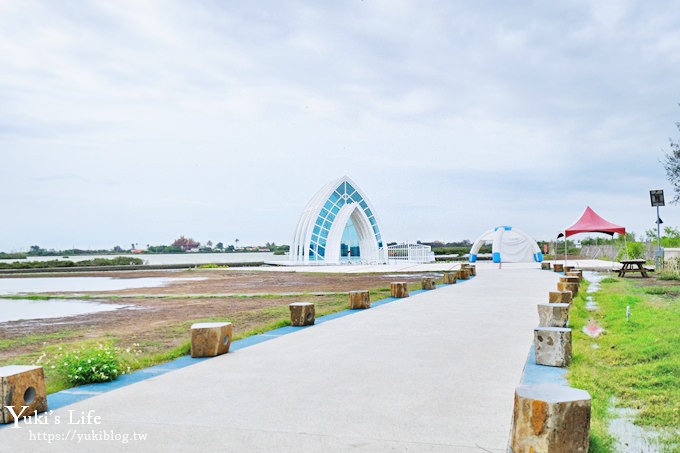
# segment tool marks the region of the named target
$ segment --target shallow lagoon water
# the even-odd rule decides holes
[[[82,292],[105,291],[111,291],[140,288],[159,287],[175,282],[195,280],[200,280],[204,278],[179,278],[157,277],[130,278],[94,277],[40,277],[34,278],[0,278],[0,295],[9,295],[29,293]]]
[[[100,312],[117,310],[129,306],[114,304],[103,304],[95,302],[63,299],[39,300],[15,299],[0,300],[0,323],[11,321],[35,319],[68,317]]]

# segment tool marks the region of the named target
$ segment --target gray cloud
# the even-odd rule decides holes
[[[289,241],[300,209],[322,184],[345,173],[357,181],[378,207],[389,239],[469,239],[497,224],[511,223],[543,238],[571,223],[588,203],[608,218],[640,232],[649,226],[648,189],[668,188],[659,162],[680,115],[677,76],[680,59],[680,8],[675,2],[603,1],[489,3],[364,1],[343,4],[186,2],[9,2],[0,3],[0,173],[6,189],[0,197],[8,220],[0,251],[42,242],[47,246],[110,246],[114,244],[166,242],[181,233],[213,241],[237,236],[245,242]],[[680,219],[670,206],[663,220],[674,226]]]

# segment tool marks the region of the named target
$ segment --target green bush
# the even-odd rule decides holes
[[[645,244],[638,242],[628,242],[626,245],[626,249],[628,257],[627,259],[641,259],[645,258]],[[617,255],[616,260],[619,261],[625,258],[624,248],[621,248]]]
[[[76,262],[68,260],[31,261],[21,262],[17,261],[10,263],[0,263],[0,269],[24,269],[47,268],[76,267],[105,266],[140,265],[145,262],[141,259],[136,257],[120,256],[112,259],[98,258]]]
[[[95,348],[82,349],[65,353],[58,361],[57,367],[65,376],[68,381],[74,385],[79,385],[102,382],[107,382],[115,379],[123,373],[122,366],[116,355],[116,350],[111,347],[101,345]]]

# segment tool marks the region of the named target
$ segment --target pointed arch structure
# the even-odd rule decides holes
[[[380,223],[373,206],[360,188],[347,175],[327,184],[313,196],[302,212],[296,227],[290,253],[291,261],[306,264],[337,264],[345,262],[378,263],[386,263]]]
[[[469,262],[476,262],[478,252],[484,242],[492,241],[492,254],[493,262],[497,263],[506,262],[543,262],[543,256],[535,240],[521,230],[508,226],[500,226],[486,232],[477,239],[473,244],[470,253]]]

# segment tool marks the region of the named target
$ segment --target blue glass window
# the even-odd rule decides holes
[[[330,229],[332,225],[333,224],[329,221],[325,221],[325,222],[323,226],[325,228],[330,230]]]
[[[320,228],[322,228],[318,225],[316,225],[313,230],[313,234],[318,234],[320,232]]]
[[[337,215],[337,214],[339,211],[340,207],[336,206],[334,206],[331,210],[332,213]]]
[[[361,208],[364,210],[368,209],[367,203],[366,202],[362,200],[360,203]]]
[[[373,215],[371,210],[370,209],[366,209],[366,211],[365,212],[368,217],[371,217]]]
[[[344,199],[340,199],[337,204],[338,207],[341,207],[345,205],[346,201]]]
[[[358,192],[355,192],[351,197],[354,201],[359,202],[362,200],[362,199]]]
[[[328,210],[324,208],[325,209],[322,209],[319,215],[321,217],[326,217],[328,215],[329,211],[330,210]]]
[[[334,203],[329,200],[324,204],[324,208],[327,210],[330,210],[332,208],[333,204]]]
[[[330,203],[334,203],[337,202],[340,198],[339,193],[338,195],[337,191],[332,193],[328,200],[332,202]]]
[[[336,216],[332,213],[330,213],[328,217],[328,221],[329,219],[332,223],[333,222]]]
[[[321,256],[325,256],[325,248],[321,246],[319,246],[318,249],[318,254]]]
[[[311,238],[311,242],[318,242],[319,236],[315,234],[313,234]]]
[[[352,194],[350,193],[355,192],[355,189],[349,183],[345,183],[346,185],[346,190],[348,194]]]
[[[328,230],[322,229],[321,233],[321,237],[323,238],[327,238],[328,236]]]
[[[383,245],[382,241],[378,241],[378,245],[379,247],[383,247]]]
[[[377,235],[378,233],[378,229],[376,225],[373,225],[372,227],[375,234]]]
[[[310,259],[314,258],[315,257],[315,253],[314,252],[310,247],[309,254]]]
[[[320,239],[320,241],[318,241],[319,245],[323,246],[324,247],[325,247],[327,243],[326,239],[322,239],[324,238]]]

